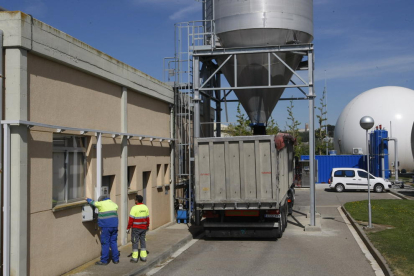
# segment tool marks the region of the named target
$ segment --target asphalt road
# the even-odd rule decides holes
[[[252,240],[233,240],[201,239],[153,275],[161,276],[184,275],[251,275],[259,276],[264,275],[348,275],[375,275],[374,271],[341,216],[337,208],[346,202],[367,199],[367,192],[348,192],[340,193],[325,191],[324,186],[317,186],[317,210],[321,215],[320,221],[322,228],[322,232],[303,232],[304,226],[310,222],[305,216],[309,209],[309,190],[297,190],[295,211],[292,217],[289,217],[289,223],[283,237],[276,241]],[[372,193],[372,199],[397,199],[392,195],[385,193],[380,194]]]

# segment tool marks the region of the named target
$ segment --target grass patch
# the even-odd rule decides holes
[[[367,235],[374,245],[381,253],[385,257],[391,268],[396,275],[414,275],[414,201],[408,200],[371,200],[372,212],[372,224],[390,225],[395,228],[376,232],[367,232]],[[347,210],[355,220],[368,222],[368,203],[366,199],[365,201],[350,202],[345,204]]]

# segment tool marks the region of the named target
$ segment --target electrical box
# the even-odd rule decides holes
[[[87,205],[83,206],[82,207],[82,222],[93,221],[94,219],[94,211],[92,207],[93,206]]]
[[[104,196],[109,196],[109,187],[107,186],[102,186],[101,189],[101,195]]]

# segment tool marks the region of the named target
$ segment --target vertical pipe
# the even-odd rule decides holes
[[[199,138],[200,136],[200,100],[199,83],[200,79],[199,74],[200,73],[199,66],[199,59],[198,57],[194,57],[193,62],[193,74],[194,104],[194,138]],[[189,164],[189,203],[189,217],[191,220],[192,214],[192,179],[191,170],[191,162],[192,161],[188,160]],[[195,221],[197,226],[198,224],[198,218],[196,217]],[[196,214],[198,213],[197,211]]]
[[[369,153],[368,140],[369,142],[368,135],[368,128],[366,131],[366,139],[367,157],[367,170],[368,176],[367,174],[368,186],[368,204],[369,220],[368,227],[371,228],[372,228],[371,206],[370,189],[370,170],[369,166],[370,164]]]
[[[227,124],[229,121],[228,115],[227,100],[227,96],[225,90],[224,92],[224,100],[225,106],[226,120]]]
[[[384,145],[384,140],[387,138],[382,138],[381,141],[381,162],[382,174],[382,178],[386,179],[385,178],[385,162]]]
[[[170,182],[170,214],[171,222],[175,221],[174,199],[175,191],[175,143],[173,142],[175,131],[175,105],[172,105],[170,109],[170,136],[172,143],[171,141],[170,148]],[[174,87],[174,100],[176,97],[176,90]]]
[[[4,187],[3,202],[4,205],[3,210],[4,213],[3,218],[3,273],[4,276],[9,276],[10,274],[10,227],[11,222],[10,213],[10,206],[11,186],[10,188],[11,179],[10,175],[11,175],[10,167],[11,159],[10,148],[11,144],[10,125],[4,123],[4,162],[3,183]]]
[[[394,141],[394,160],[395,178],[395,184],[398,184],[399,179],[398,178],[398,167],[399,169],[398,162],[398,142],[397,138],[391,138],[391,137],[386,140],[390,141]]]
[[[4,76],[3,69],[3,32],[4,31],[0,30],[0,121],[3,120],[3,74]],[[1,176],[1,172],[3,169],[3,150],[2,146],[3,140],[3,129],[0,125],[0,178]],[[2,213],[0,210],[0,221],[2,221]],[[0,249],[3,248],[1,244],[2,240],[0,238]],[[1,191],[1,187],[0,190],[0,199],[2,196]]]
[[[194,101],[194,137],[199,139],[200,135],[200,104],[201,98],[200,100],[199,81],[199,59],[198,57],[194,57],[193,64],[193,75]]]
[[[102,133],[98,132],[97,135],[96,156],[97,160],[96,179],[96,195],[95,197],[97,201],[101,195],[102,179]]]
[[[216,137],[221,137],[221,100],[220,102],[216,102],[216,133]],[[219,97],[221,96],[221,93],[218,93]]]
[[[313,84],[314,86],[313,77],[314,77],[313,72],[313,51],[308,51],[308,64],[309,86],[309,149],[310,171],[310,226],[316,226],[315,219],[315,179],[314,175],[315,169],[314,167],[315,163],[315,143],[314,138],[315,134],[314,123],[314,89]]]
[[[220,100],[219,102],[216,102],[216,122],[218,122],[216,125],[216,135],[217,137],[221,137],[221,110],[222,112],[221,105],[221,91],[223,90],[219,90],[217,91],[216,92],[216,98]],[[221,87],[221,74],[217,74],[216,79],[216,84],[215,82],[216,87]]]
[[[235,54],[233,55],[234,61],[234,87],[237,87],[238,83],[237,85],[237,55]]]
[[[268,53],[268,86],[271,86],[271,57],[270,55],[272,54]]]
[[[120,213],[121,211],[120,230],[121,244],[124,245],[127,243],[127,236],[126,231],[128,223],[129,216],[128,203],[128,181],[129,183],[128,174],[128,136],[123,135],[121,139],[122,143],[121,158],[121,197],[120,195],[121,204]],[[128,102],[127,95],[128,97],[128,92],[126,87],[122,87],[121,104],[121,131],[124,133],[128,133],[128,109],[127,111]]]

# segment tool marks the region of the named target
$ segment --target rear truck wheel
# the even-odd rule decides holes
[[[276,238],[282,238],[284,229],[284,220],[282,214],[283,211],[281,211],[281,215],[279,219],[279,224],[277,230]]]
[[[345,189],[343,184],[337,184],[335,187],[336,192],[343,192]]]
[[[382,193],[384,189],[384,186],[381,184],[376,184],[374,187],[374,191],[378,193]]]
[[[294,199],[293,193],[288,193],[287,208],[287,216],[290,215],[292,215],[293,211]]]
[[[287,212],[288,214],[287,209],[287,203],[283,208],[283,212],[284,226],[283,231],[285,231],[287,227]]]

